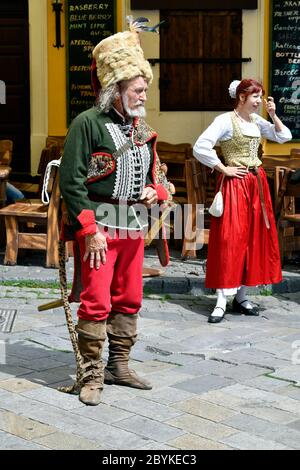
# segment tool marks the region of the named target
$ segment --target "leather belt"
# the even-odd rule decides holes
[[[269,228],[270,230],[270,224],[266,209],[264,196],[262,182],[260,174],[259,169],[258,167],[251,167],[247,169],[249,170],[248,171],[255,175],[257,177],[259,193],[260,201],[262,209],[265,224],[268,230]]]

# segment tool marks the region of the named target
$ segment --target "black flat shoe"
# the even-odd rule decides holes
[[[225,310],[223,308],[219,307],[215,307],[214,310],[215,311],[217,309],[221,309],[223,311],[223,315],[219,316],[220,315],[213,315],[213,311],[210,315],[208,319],[208,323],[220,323],[224,318],[225,314]]]
[[[244,303],[249,301],[247,300],[245,300],[239,303],[236,299],[235,297],[232,304],[232,310],[235,312],[243,314],[249,316],[259,316],[259,308],[255,306],[254,306],[251,308],[247,308],[242,305]]]

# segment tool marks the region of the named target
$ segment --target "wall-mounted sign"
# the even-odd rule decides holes
[[[241,9],[257,9],[257,0],[226,0],[226,2],[223,0],[155,0],[131,0],[131,10],[166,10],[171,9],[173,10],[178,9],[185,10],[189,9],[196,10],[211,10],[218,9],[216,10]]]
[[[272,20],[271,31],[271,48],[270,87],[270,94],[274,97],[277,108],[277,115],[291,131],[293,136],[293,140],[300,141],[300,44],[299,40],[300,36],[300,0],[271,0],[271,15]]]
[[[67,88],[68,124],[80,113],[94,105],[95,97],[91,84],[91,74],[92,50],[100,41],[116,32],[116,0],[108,0],[101,2],[82,0],[68,0],[66,8],[67,32],[68,41],[67,54]]]

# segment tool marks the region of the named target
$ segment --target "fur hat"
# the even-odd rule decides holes
[[[93,50],[93,56],[96,66],[97,76],[101,86],[104,89],[115,83],[125,80],[129,80],[138,76],[142,76],[147,80],[149,84],[152,82],[153,76],[150,64],[145,58],[140,43],[138,31],[132,23],[129,31],[121,32],[108,37],[102,40]]]

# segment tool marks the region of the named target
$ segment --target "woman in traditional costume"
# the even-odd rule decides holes
[[[221,173],[218,182],[218,190],[221,185],[224,205],[223,214],[219,217],[211,216],[206,275],[206,287],[216,289],[217,293],[217,304],[207,320],[211,323],[218,323],[222,321],[226,312],[227,296],[234,295],[233,311],[247,315],[258,315],[258,308],[252,305],[246,295],[246,287],[279,283],[282,279],[277,233],[273,212],[271,198],[266,175],[258,154],[261,137],[279,143],[285,143],[292,138],[291,132],[276,115],[276,107],[272,97],[263,100],[272,122],[267,121],[257,114],[265,92],[262,84],[252,78],[230,83],[229,94],[235,101],[234,110],[218,116],[198,139],[194,147],[194,156],[203,164]],[[224,165],[219,158],[214,147],[219,142],[224,159]]]

